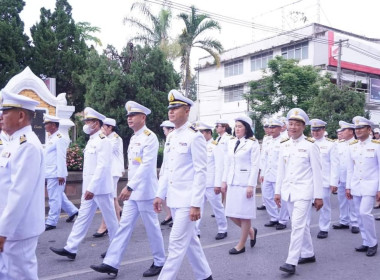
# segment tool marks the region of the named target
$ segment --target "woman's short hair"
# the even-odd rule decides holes
[[[247,122],[240,120],[239,120],[235,122],[240,122],[244,125],[245,129],[245,138],[249,138],[254,136],[254,134],[251,127]],[[234,130],[233,136],[237,136],[236,135]]]

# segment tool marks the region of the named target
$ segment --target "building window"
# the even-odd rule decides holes
[[[273,59],[273,52],[268,52],[264,53],[257,55],[251,57],[251,71],[257,71],[262,69],[266,69],[268,64],[269,60]]]
[[[286,59],[294,59],[298,60],[307,59],[308,57],[308,42],[305,42],[301,43],[286,47],[282,48],[281,49],[282,56]]]
[[[243,95],[244,91],[244,86],[236,86],[232,87],[224,88],[224,101],[225,103],[230,102],[239,101],[244,99]]]
[[[243,59],[235,61],[234,62],[226,63],[224,66],[225,73],[225,77],[233,76],[242,74],[243,72]]]

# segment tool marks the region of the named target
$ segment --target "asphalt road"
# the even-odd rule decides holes
[[[353,234],[348,230],[330,230],[328,239],[317,239],[319,213],[313,211],[312,220],[312,234],[317,262],[312,264],[299,265],[295,275],[289,276],[278,269],[286,261],[290,237],[290,228],[280,231],[263,226],[269,220],[266,211],[257,211],[257,219],[253,220],[253,226],[258,227],[258,237],[256,246],[251,250],[248,242],[245,254],[235,255],[229,255],[228,251],[237,243],[239,236],[239,229],[229,220],[228,238],[218,241],[214,239],[217,232],[215,219],[211,217],[212,211],[207,203],[201,227],[201,242],[213,273],[213,278],[226,280],[243,279],[286,279],[290,278],[314,280],[327,279],[380,279],[380,253],[374,257],[370,258],[363,253],[355,252],[354,247],[361,245],[361,234]],[[101,215],[97,213],[87,235],[80,247],[75,261],[56,255],[49,250],[49,246],[58,247],[63,247],[72,227],[72,223],[65,223],[67,216],[62,215],[56,230],[43,233],[40,237],[37,252],[40,280],[60,279],[65,280],[71,279],[80,280],[93,279],[91,280],[110,279],[111,277],[93,271],[88,267],[92,264],[101,264],[100,254],[106,251],[108,244],[108,237],[98,238],[91,237],[100,223]],[[143,224],[138,221],[130,242],[123,259],[117,279],[145,279],[141,274],[152,265],[152,259],[147,238]],[[186,258],[180,269],[177,280],[185,280],[194,279],[191,268]],[[332,222],[337,222],[339,215],[337,196],[332,194]],[[170,232],[169,226],[161,226],[166,249]],[[380,236],[380,221],[376,221],[376,229]],[[257,196],[257,205],[261,205],[261,197]],[[380,210],[373,210],[376,216],[380,215]],[[160,214],[159,220],[163,220],[163,214]]]

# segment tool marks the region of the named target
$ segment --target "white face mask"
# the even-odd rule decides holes
[[[93,132],[94,128],[90,127],[89,125],[85,124],[83,127],[83,132],[87,134],[91,134]]]

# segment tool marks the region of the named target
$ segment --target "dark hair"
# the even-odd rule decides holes
[[[111,131],[114,132],[118,133],[119,131],[118,127],[116,126],[109,125],[107,124],[103,124],[107,126],[107,127],[111,127]]]
[[[254,134],[251,127],[250,126],[247,122],[240,120],[236,120],[242,123],[244,125],[245,129],[245,138],[249,138],[254,136]],[[234,130],[233,136],[236,136],[236,134]]]
[[[28,120],[29,121],[31,122],[33,120],[35,112],[30,110],[21,108],[21,110],[25,113]]]
[[[212,130],[210,129],[201,129],[200,132],[203,132],[204,131],[211,134],[212,136]]]

